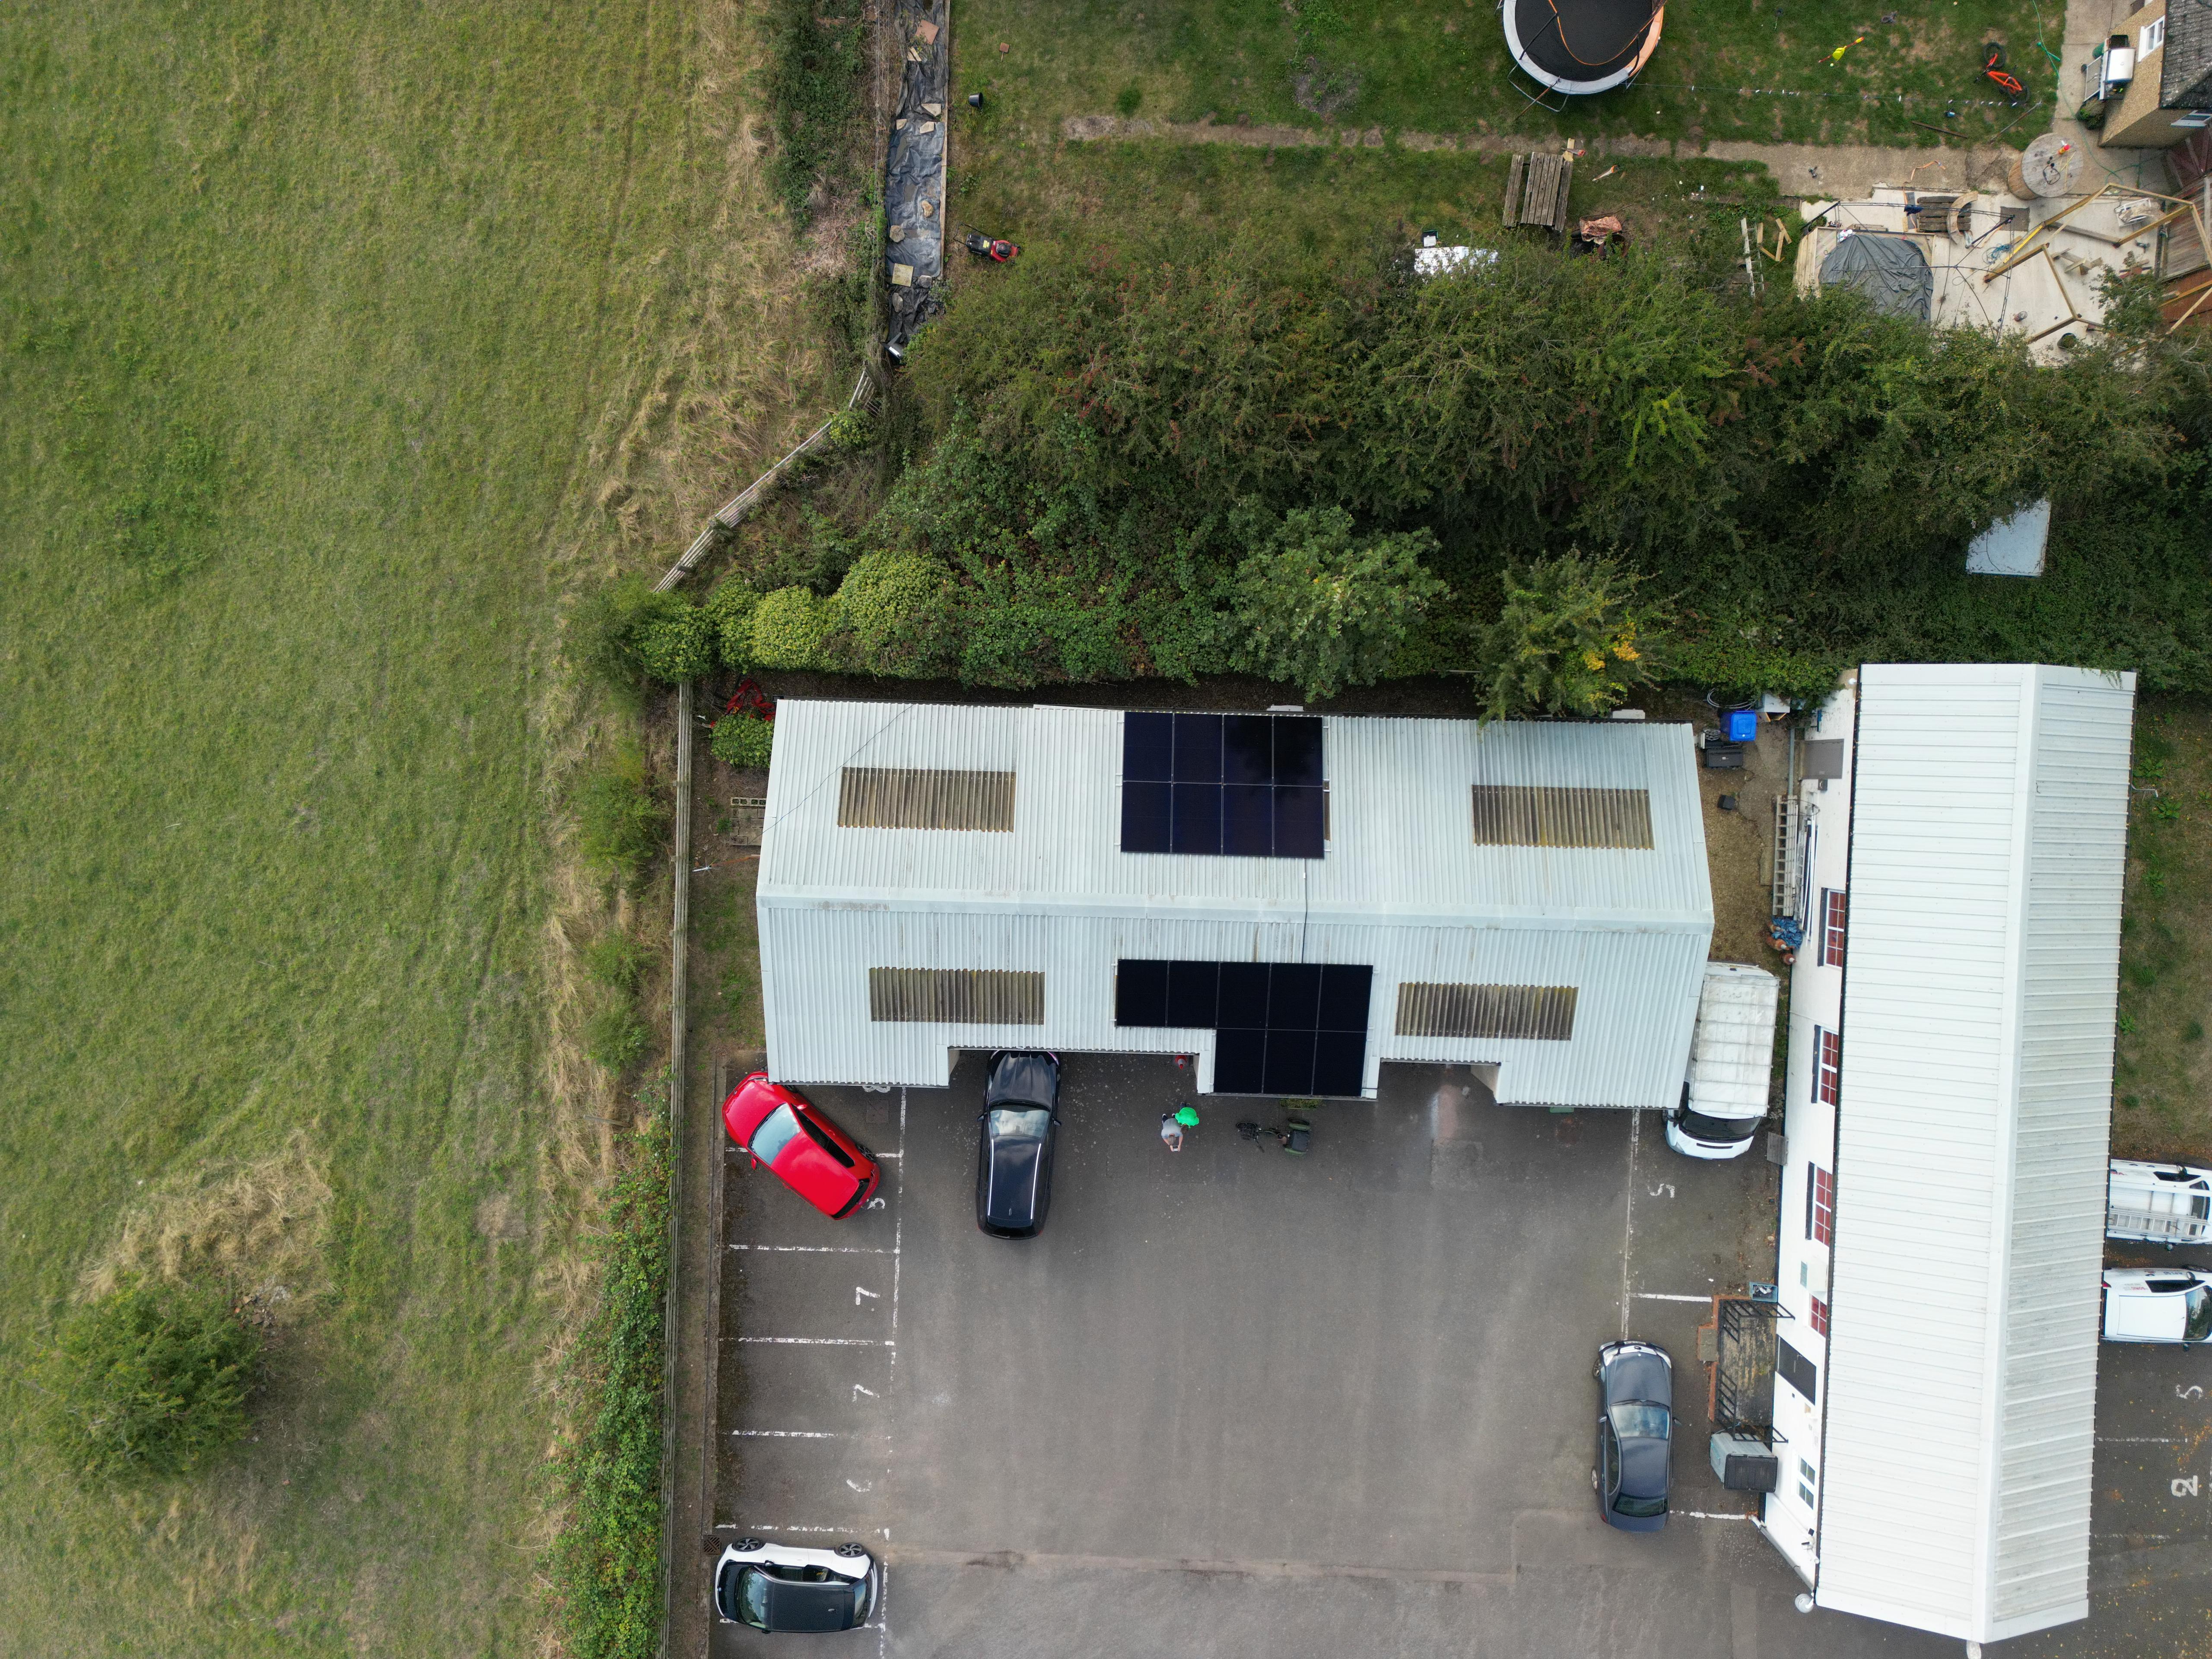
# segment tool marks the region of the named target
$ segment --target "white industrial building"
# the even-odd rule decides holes
[[[769,1068],[790,1082],[945,1085],[955,1050],[1007,1046],[1192,1055],[1201,1091],[1371,1096],[1385,1060],[1481,1066],[1501,1103],[1661,1109],[1679,1098],[1713,918],[1690,728],[1637,722],[1478,724],[1470,720],[1144,714],[1079,708],[920,705],[786,699],[779,704],[757,896]]]
[[[1781,1473],[1759,1525],[1812,1588],[1818,1605],[1983,1643],[2086,1616],[2099,1304],[2133,696],[2133,678],[2045,665],[1868,665],[1821,710],[1802,790],[1805,939],[1793,970],[1778,1271],[1781,1319],[1773,1417]]]

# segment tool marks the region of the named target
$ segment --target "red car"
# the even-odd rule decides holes
[[[726,1100],[722,1110],[725,1126],[732,1140],[748,1152],[756,1165],[764,1164],[803,1198],[831,1218],[842,1218],[862,1207],[877,1189],[880,1172],[873,1157],[795,1091],[771,1081],[764,1072],[746,1076]]]

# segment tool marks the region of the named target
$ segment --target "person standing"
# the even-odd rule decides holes
[[[1180,1152],[1183,1146],[1182,1127],[1175,1114],[1164,1114],[1161,1120],[1160,1137],[1169,1151],[1172,1152]]]

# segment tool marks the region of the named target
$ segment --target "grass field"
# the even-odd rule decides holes
[[[1497,246],[1500,237],[1540,238],[1542,231],[1500,229],[1500,204],[1509,162],[1499,157],[1395,149],[1269,149],[1132,141],[1074,143],[1054,150],[1009,143],[987,130],[958,150],[963,164],[951,193],[952,222],[1016,238],[1033,251],[1055,242],[1087,249],[1193,247],[1207,240],[1243,234],[1304,252],[1346,255],[1433,228],[1443,242]],[[1724,232],[1724,257],[1738,241],[1737,217],[1774,198],[1769,176],[1759,166],[1703,160],[1620,161],[1608,179],[1587,167],[1576,177],[1570,207],[1573,215],[1618,214],[1638,243],[1668,242],[1678,246],[1716,225]],[[990,281],[1000,273],[962,256],[954,281]],[[1700,186],[1729,198],[1716,208],[1692,199]]]
[[[1510,59],[1495,6],[1464,0],[974,0],[959,13],[958,92],[981,88],[1035,139],[1055,131],[1063,117],[1116,114],[1169,120],[1371,127],[1436,134],[1516,133],[1829,143],[1937,143],[1915,120],[1984,141],[2021,117],[2015,143],[2045,129],[2057,74],[2037,40],[2059,50],[2064,13],[2057,0],[1960,0],[1892,12],[1853,0],[1739,0],[1669,8],[1659,48],[1636,87],[1573,100],[1563,114],[1538,109],[1505,83]],[[2012,71],[2027,89],[2020,109],[1980,74],[1984,41],[2004,42]],[[1838,67],[1829,54],[1863,35]]]
[[[2118,1155],[2185,1159],[2201,1165],[2212,1158],[2212,1047],[2205,1034],[2212,1018],[2212,707],[2157,699],[2145,704],[2137,720],[2117,1064],[2113,1146]]]
[[[549,1009],[562,994],[556,923],[607,908],[568,868],[552,830],[561,769],[590,736],[554,654],[563,593],[591,570],[652,565],[686,538],[705,500],[825,399],[829,363],[803,337],[801,283],[755,221],[757,149],[736,124],[748,54],[733,6],[637,0],[551,8],[332,7],[227,0],[188,9],[118,1],[0,16],[0,1036],[8,1104],[0,1133],[0,1650],[30,1656],[540,1652],[558,1340],[588,1294],[574,1235],[603,1176],[606,1127],[548,1054]],[[257,1439],[198,1481],[112,1492],[78,1490],[27,1443],[22,1360],[89,1273],[167,1250],[216,1260],[271,1304],[281,1328]]]

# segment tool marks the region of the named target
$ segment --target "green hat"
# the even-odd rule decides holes
[[[1174,1115],[1176,1122],[1185,1127],[1196,1127],[1200,1122],[1200,1115],[1194,1108],[1185,1103]]]

